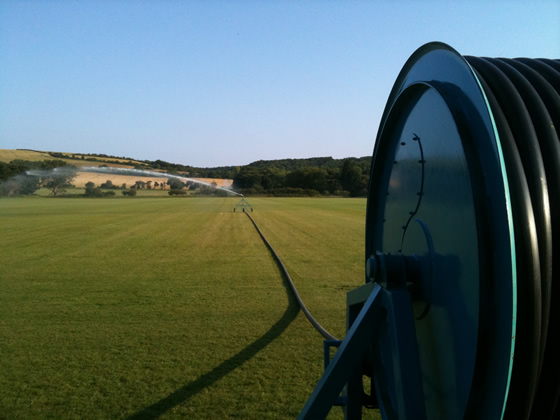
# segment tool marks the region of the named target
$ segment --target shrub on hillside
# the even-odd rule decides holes
[[[188,193],[186,191],[177,189],[172,189],[167,193],[171,196],[175,195],[180,196],[184,196]]]
[[[118,186],[114,185],[111,180],[107,180],[106,182],[101,184],[100,187],[104,189],[114,189],[118,188]]]
[[[173,178],[169,178],[167,182],[168,185],[170,186],[171,190],[179,190],[185,187],[185,184],[181,181],[179,179]]]
[[[98,187],[93,187],[90,185],[89,184],[94,184],[89,182],[86,185],[85,196],[88,197],[101,197],[104,195],[102,190]]]
[[[308,189],[290,187],[271,189],[268,193],[274,196],[299,197],[312,197],[321,196],[320,192],[314,189]]]
[[[136,196],[137,193],[136,190],[132,189],[130,190],[121,191],[123,192],[121,193],[125,196]]]
[[[5,182],[0,182],[0,196],[23,195],[32,195],[35,191],[39,189],[39,184],[40,178],[35,176],[23,175],[18,175],[3,181]]]
[[[85,194],[83,194],[87,197],[106,197],[115,196],[115,192],[113,191],[108,191],[104,192],[100,187],[95,187],[95,184],[89,181],[86,185]]]

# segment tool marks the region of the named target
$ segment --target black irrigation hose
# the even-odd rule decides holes
[[[263,234],[256,223],[249,214],[250,213],[245,212],[253,224],[266,245],[269,249],[273,255],[275,259],[279,265],[282,271],[289,283],[293,293],[301,309],[307,318],[316,330],[327,340],[339,340],[331,334],[320,325],[311,314],[305,305],[300,296],[287,270],[282,261],[274,249]]]
[[[512,201],[517,260],[517,325],[515,351],[512,376],[506,410],[506,418],[541,419],[553,419],[558,410],[557,404],[560,396],[560,364],[558,360],[559,346],[555,337],[559,322],[559,312],[556,308],[560,299],[558,259],[554,260],[553,255],[560,247],[560,143],[558,137],[560,113],[560,69],[557,62],[550,60],[514,59],[516,60],[465,57],[475,71],[487,96],[501,139]]]

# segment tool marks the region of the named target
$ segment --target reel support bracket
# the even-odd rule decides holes
[[[345,406],[346,419],[360,419],[364,400],[363,383],[364,367],[372,363],[377,376],[383,378],[385,385],[381,387],[372,385],[372,393],[376,387],[391,399],[398,398],[391,407],[380,400],[380,407],[390,418],[426,420],[420,368],[418,357],[411,298],[407,282],[401,282],[402,277],[398,276],[399,281],[388,281],[383,279],[378,283],[370,282],[348,293],[347,304],[349,330],[333,358],[327,366],[324,374],[298,418],[303,419],[325,418],[335,401],[340,402],[339,394],[346,385]],[[391,284],[391,287],[383,287],[379,283]],[[370,372],[365,372],[368,376],[372,376]]]

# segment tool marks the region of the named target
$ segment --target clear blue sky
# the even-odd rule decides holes
[[[129,1],[21,1],[1,0],[0,5],[0,148],[25,148],[65,152],[102,153],[205,167],[248,164],[254,160],[330,156],[337,158],[371,155],[381,115],[391,88],[406,59],[422,44],[435,40],[447,43],[464,55],[560,58],[560,0],[411,1]]]

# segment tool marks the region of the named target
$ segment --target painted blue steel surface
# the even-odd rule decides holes
[[[384,254],[416,255],[425,261],[435,257],[434,268],[430,278],[422,279],[431,284],[430,294],[415,304],[421,311],[428,301],[431,307],[425,316],[415,322],[419,346],[425,397],[427,404],[429,418],[461,418],[466,409],[473,377],[477,349],[479,298],[479,282],[472,280],[480,278],[478,266],[478,239],[474,205],[466,160],[457,128],[446,103],[436,90],[425,85],[409,87],[417,91],[415,95],[407,98],[408,107],[413,100],[415,105],[403,115],[390,139],[396,147],[386,192],[384,234],[382,248]],[[437,255],[430,257],[425,232],[417,221],[422,221],[433,239]],[[432,118],[437,114],[437,122]]]
[[[370,294],[331,361],[327,366],[323,376],[298,417],[301,420],[314,420],[326,417],[342,389],[348,382],[351,376],[357,374],[360,381],[362,376],[359,369],[362,361],[361,356],[371,348],[373,342],[373,350],[376,369],[384,379],[383,388],[386,396],[380,409],[384,418],[390,418],[424,420],[426,417],[418,359],[414,354],[416,345],[410,296],[406,288],[388,290],[377,285]],[[361,408],[348,418],[360,418]]]
[[[434,43],[420,48],[405,65],[392,91],[381,123],[372,161],[366,228],[366,259],[375,253],[416,255],[423,264],[418,287],[422,292],[414,304],[415,324],[427,417],[431,419],[461,418],[475,412],[479,418],[500,418],[503,414],[510,378],[515,332],[515,258],[509,193],[499,139],[485,97],[473,72],[462,56],[444,44]]]
[[[442,43],[430,43],[417,50],[407,62],[398,77],[382,117],[372,160],[366,220],[366,282],[377,282],[362,309],[350,325],[346,336],[300,415],[302,419],[324,418],[344,386],[348,384],[347,418],[361,418],[361,409],[355,408],[361,397],[361,364],[366,356],[372,361],[375,388],[382,415],[386,419],[443,419],[462,418],[495,419],[503,417],[510,382],[516,329],[516,260],[511,203],[501,144],[486,96],[472,68],[455,50]]]
[[[373,338],[376,334],[378,324],[374,321],[381,316],[382,308],[378,299],[376,305],[373,305],[382,289],[378,285],[370,295],[352,326],[326,369],[324,374],[297,418],[301,420],[313,420],[325,418],[348,380],[351,373],[361,361],[361,356],[371,343]]]

